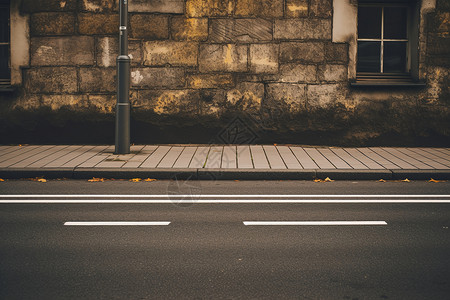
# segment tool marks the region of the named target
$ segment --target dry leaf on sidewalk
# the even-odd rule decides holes
[[[410,180],[406,178],[406,179],[400,181],[405,182],[410,182]]]
[[[428,181],[430,182],[437,183],[442,182],[446,182],[446,180],[436,180],[432,178]]]
[[[31,178],[28,180],[39,182],[47,182],[47,180],[41,177],[37,177],[35,178]]]
[[[314,179],[314,182],[331,182],[335,181],[333,180],[328,177],[327,176],[324,180],[320,179]]]
[[[387,181],[383,179],[381,179],[377,181],[381,182],[385,182]]]
[[[90,182],[104,182],[104,178],[98,178],[92,177],[94,178],[87,180]]]
[[[134,182],[138,182],[142,180],[141,178],[133,178],[128,181]]]
[[[0,182],[4,182],[5,180],[0,178]]]
[[[143,180],[147,182],[156,181],[156,179],[148,178]]]

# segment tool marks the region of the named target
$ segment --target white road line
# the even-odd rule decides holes
[[[36,194],[17,194],[19,195],[10,194],[8,195],[0,195],[0,198],[172,198],[233,198],[304,198],[321,198],[319,197],[328,198],[406,198],[404,197],[413,198],[421,198],[425,197],[442,198],[450,198],[450,195],[395,195],[341,195],[286,195],[288,194],[280,195],[272,195],[268,194],[258,195],[235,194],[221,195],[206,194],[192,195],[188,194],[182,195],[169,195],[165,194],[153,195],[124,195],[106,194],[102,195],[90,194],[61,194],[57,195],[53,194],[40,195]]]
[[[166,226],[170,224],[172,222],[160,221],[145,222],[139,221],[115,221],[111,222],[111,221],[106,222],[104,221],[98,222],[94,222],[88,221],[90,222],[65,222],[64,225],[67,226]]]
[[[249,226],[282,226],[286,225],[295,226],[348,226],[352,226],[371,225],[369,226],[378,225],[387,225],[386,221],[243,221],[244,225]]]
[[[57,199],[52,200],[40,199],[26,199],[22,200],[0,200],[0,204],[174,204],[178,205],[185,204],[353,204],[357,203],[364,204],[432,204],[440,203],[443,204],[449,204],[450,200],[434,199],[420,199],[422,200],[413,199],[409,200],[405,199],[382,200],[366,199],[351,199],[347,200],[339,199],[330,199],[326,200],[322,199],[306,199],[302,200],[290,199],[234,199],[220,200],[216,199],[204,200],[201,199],[197,200],[168,200],[164,199],[160,200],[131,199],[125,200],[103,199],[78,199],[80,200],[70,199],[63,200]]]

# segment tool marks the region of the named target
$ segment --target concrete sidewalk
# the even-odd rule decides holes
[[[135,145],[131,147],[131,153],[127,155],[114,155],[114,146],[70,145],[28,145],[24,146],[0,146],[0,178],[28,178],[33,177],[87,179],[94,177],[113,178],[153,178],[158,179],[185,178],[207,180],[227,179],[232,180],[310,180],[316,178],[346,179],[351,180],[378,179],[450,179],[450,148],[393,148],[381,147],[359,148],[324,147],[310,147],[286,145]]]

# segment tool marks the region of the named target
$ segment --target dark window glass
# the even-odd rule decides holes
[[[375,38],[381,38],[381,24],[382,16],[381,18],[382,11],[381,7],[358,7],[358,38],[362,39]]]
[[[384,7],[384,39],[407,39],[407,7]]]
[[[4,5],[0,5],[0,43],[9,43],[10,38],[9,21],[9,11],[8,7]]]
[[[9,14],[9,5],[3,1],[0,5],[0,82],[9,82],[10,76],[10,69],[9,65],[10,55],[10,37]]]
[[[9,46],[5,45],[0,45],[0,79],[9,79],[10,75],[9,68]]]
[[[406,72],[406,56],[407,42],[384,42],[384,56],[383,65],[384,73],[401,73]]]
[[[381,42],[371,42],[359,41],[358,44],[357,67],[357,72],[374,72],[376,73],[381,72],[380,67],[380,56]]]

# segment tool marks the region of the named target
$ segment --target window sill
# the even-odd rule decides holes
[[[357,80],[356,82],[352,82],[351,81],[350,86],[355,87],[425,87],[427,83],[419,82],[393,82],[373,81],[359,81]]]
[[[356,87],[372,87],[370,86],[377,87],[425,87],[427,83],[418,81],[414,81],[410,74],[388,74],[384,75],[368,74],[357,74],[356,82],[351,82],[349,86]]]
[[[7,85],[0,85],[0,93],[8,93],[16,91],[17,88],[15,86]]]

